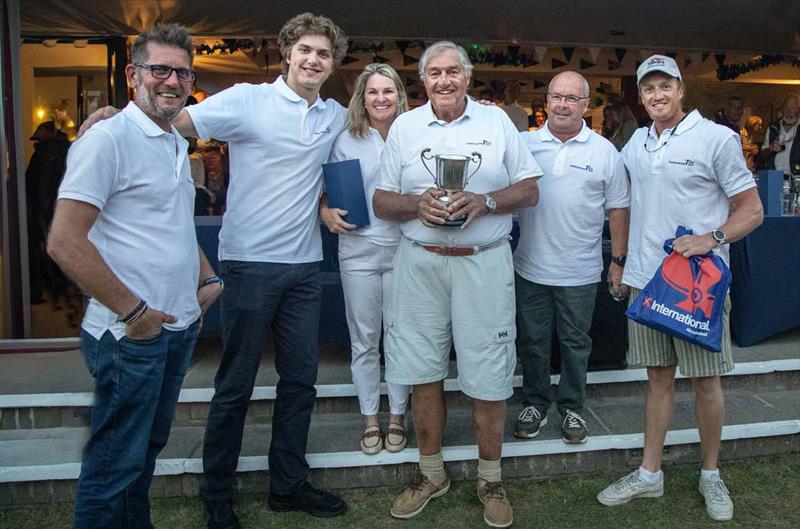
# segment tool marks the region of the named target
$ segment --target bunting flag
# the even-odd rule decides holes
[[[707,52],[703,52],[701,55],[702,59],[701,58],[701,63],[703,63],[709,58],[711,54]]]
[[[562,47],[562,51],[566,60],[567,65],[571,62],[575,49],[574,47]]]
[[[553,58],[552,60],[551,58],[551,65],[552,69],[556,69],[568,65],[568,63],[566,63],[557,59]]]
[[[386,63],[390,60],[388,58],[378,55],[374,55],[373,58],[373,62],[376,63]]]
[[[486,83],[482,81],[476,79],[473,83],[473,87],[475,88],[479,88],[485,85]]]
[[[608,70],[611,71],[616,70],[620,68],[620,63],[614,60],[610,59],[608,61]]]
[[[615,48],[614,51],[617,58],[617,62],[621,64],[622,63],[627,52],[627,49],[623,48]]]
[[[414,57],[404,54],[403,55],[403,64],[404,66],[408,66],[417,62],[418,62],[418,59]]]
[[[601,51],[601,47],[588,47],[589,54],[592,62],[596,63],[598,58]]]
[[[594,67],[596,66],[596,64],[587,60],[581,58],[580,63],[580,69],[582,70]]]
[[[416,79],[412,78],[406,78],[405,82],[405,86],[407,87],[412,86],[416,83]],[[476,81],[477,84],[480,81]]]
[[[539,62],[543,62],[547,53],[549,47],[545,46],[535,46],[534,49],[535,54]]]
[[[666,52],[665,55],[673,59],[675,59],[677,56],[677,52]]]
[[[547,83],[538,80],[534,80],[533,82],[533,86],[534,90],[547,86]]]
[[[350,55],[348,55],[344,57],[342,61],[342,65],[346,65],[357,62],[360,60]]]
[[[721,68],[724,66],[726,58],[726,54],[715,54],[714,58],[715,57],[718,67]]]
[[[408,47],[410,43],[410,41],[404,40],[400,40],[395,42],[397,47],[400,51],[403,56],[405,56],[405,52]]]

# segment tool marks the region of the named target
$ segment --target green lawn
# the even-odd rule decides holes
[[[615,508],[604,507],[595,500],[596,493],[620,475],[616,472],[595,473],[576,477],[563,477],[541,481],[526,479],[506,482],[515,512],[515,527],[545,529],[568,528],[631,528],[686,529],[714,527],[760,529],[800,528],[800,456],[792,454],[724,462],[723,474],[735,504],[734,520],[721,525],[711,521],[705,513],[703,501],[697,489],[699,470],[693,467],[669,467],[666,473],[665,496],[661,498],[640,500]],[[486,528],[482,520],[482,509],[475,493],[474,482],[454,483],[448,495],[431,502],[425,511],[415,519],[407,521],[393,520],[388,513],[393,497],[401,488],[359,489],[342,491],[351,509],[345,516],[333,519],[317,519],[301,514],[277,514],[267,510],[265,498],[253,495],[240,498],[235,506],[245,528],[392,528]],[[70,526],[72,505],[64,504],[12,508],[0,511],[0,527],[7,529],[61,528]],[[204,528],[199,498],[154,499],[153,522],[157,528],[181,529]]]

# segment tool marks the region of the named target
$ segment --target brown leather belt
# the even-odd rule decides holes
[[[508,237],[504,237],[488,244],[480,246],[458,247],[454,247],[431,245],[427,245],[413,241],[412,242],[425,250],[441,256],[469,256],[474,255],[480,252],[498,247],[508,242],[510,238]]]

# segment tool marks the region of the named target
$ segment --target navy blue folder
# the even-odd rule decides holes
[[[348,211],[344,219],[348,223],[355,225],[359,228],[370,224],[359,159],[323,164],[323,172],[329,207],[341,209]]]

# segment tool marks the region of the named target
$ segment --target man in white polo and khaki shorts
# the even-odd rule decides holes
[[[639,95],[653,123],[650,128],[639,128],[621,152],[631,179],[631,211],[629,245],[623,283],[632,286],[631,299],[635,298],[654,275],[664,257],[663,241],[673,236],[679,224],[691,229],[695,235],[685,235],[675,240],[673,249],[686,257],[714,252],[728,262],[728,243],[745,237],[762,222],[763,212],[754,181],[742,155],[739,135],[704,118],[695,110],[686,113],[681,106],[685,90],[677,63],[668,57],[655,54],[642,63],[637,72]],[[630,321],[628,363],[647,367],[648,381],[645,405],[645,444],[641,466],[599,493],[596,499],[606,506],[619,505],[636,498],[663,496],[664,479],[661,469],[661,455],[674,408],[674,381],[676,367],[692,381],[703,463],[699,485],[709,517],[720,522],[733,517],[733,504],[717,467],[724,413],[724,402],[720,376],[734,369],[727,318],[729,303],[726,299],[722,352],[714,353]]]
[[[516,363],[514,307],[514,279],[511,249],[508,242],[514,210],[533,205],[539,200],[536,178],[543,174],[502,109],[481,105],[466,97],[472,66],[463,48],[445,40],[428,47],[420,60],[420,74],[431,102],[399,116],[390,130],[382,156],[379,181],[374,197],[374,211],[380,217],[401,222],[402,239],[394,261],[393,306],[385,337],[387,382],[412,385],[413,418],[419,444],[421,473],[395,501],[390,513],[397,518],[410,518],[420,513],[430,499],[446,493],[450,483],[444,469],[441,447],[446,418],[443,383],[447,376],[451,344],[456,346],[459,385],[471,399],[479,455],[478,474],[478,495],[484,506],[484,520],[492,527],[509,527],[514,515],[501,481],[500,461],[505,417],[505,400],[512,395],[512,377]],[[437,199],[442,195],[419,157],[426,148],[433,155],[455,154],[467,156],[480,153],[482,163],[463,191],[454,194],[447,206]],[[444,221],[465,218],[463,226],[444,226]],[[478,168],[472,163],[468,173]]]

